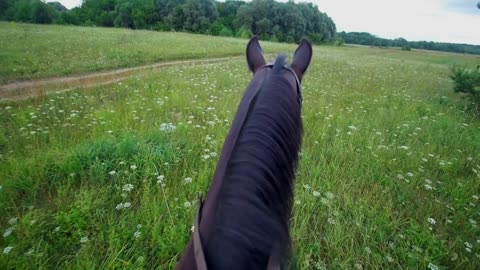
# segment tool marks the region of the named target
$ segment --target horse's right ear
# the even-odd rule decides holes
[[[250,70],[254,73],[255,73],[257,69],[265,65],[266,64],[261,47],[256,36],[255,36],[253,37],[252,37],[247,45],[246,52],[247,63]]]
[[[294,56],[293,60],[291,64],[291,68],[294,70],[298,77],[300,81],[301,81],[310,63],[312,56],[313,52],[311,43],[305,39],[303,39],[300,43],[294,54]]]

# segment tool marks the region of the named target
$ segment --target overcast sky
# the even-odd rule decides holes
[[[438,41],[458,43],[466,43],[480,45],[480,10],[476,5],[480,0],[304,0],[296,2],[312,2],[318,5],[320,11],[327,13],[336,23],[338,31],[348,31],[368,32],[380,37],[391,38],[403,37],[409,40],[417,40]],[[57,0],[68,8],[79,6],[82,0]]]

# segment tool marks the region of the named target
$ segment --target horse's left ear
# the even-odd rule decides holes
[[[250,70],[254,73],[255,73],[257,69],[265,65],[266,63],[263,55],[262,48],[261,48],[257,37],[255,36],[251,38],[248,44],[246,49],[246,53],[247,63]]]
[[[300,43],[298,47],[295,52],[293,60],[291,64],[291,67],[295,72],[300,81],[302,80],[303,76],[307,69],[310,63],[312,57],[313,51],[310,42],[305,39],[303,39]]]

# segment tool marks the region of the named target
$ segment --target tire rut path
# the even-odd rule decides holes
[[[140,66],[119,69],[78,75],[71,75],[63,77],[54,77],[43,79],[24,81],[18,81],[0,85],[0,102],[16,100],[20,100],[42,96],[45,96],[52,93],[66,92],[78,88],[89,88],[116,83],[126,79],[143,70],[164,68],[179,65],[202,65],[220,62],[225,62],[234,59],[240,58],[242,56],[231,56],[233,57],[210,58],[206,58],[191,60],[184,60],[168,61]]]

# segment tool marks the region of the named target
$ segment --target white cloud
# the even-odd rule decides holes
[[[453,0],[404,0],[400,1],[384,0],[366,0],[360,1],[338,0],[312,0],[322,12],[326,12],[335,22],[339,31],[348,31],[369,32],[378,36],[388,38],[404,37],[409,40],[422,40],[461,43],[480,44],[480,35],[477,28],[480,23],[480,11],[474,2],[471,7],[478,15],[466,9],[468,0],[463,0],[462,5],[452,4]]]
[[[67,8],[69,9],[73,8],[77,6],[80,6],[82,2],[82,0],[49,0],[46,2],[59,2]]]

